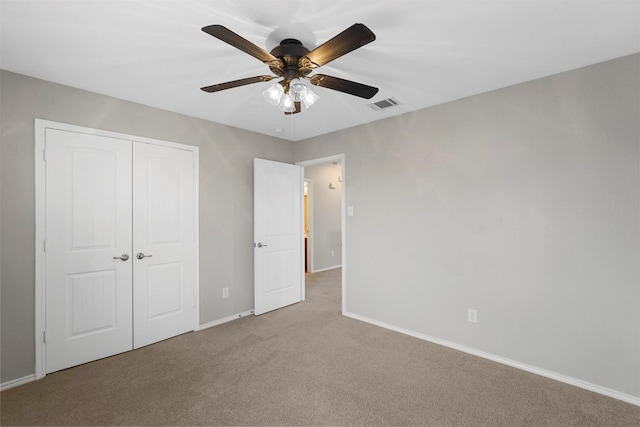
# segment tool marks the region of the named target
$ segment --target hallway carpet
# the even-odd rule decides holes
[[[0,394],[1,425],[339,425],[539,426],[543,425],[566,426],[640,426],[640,408],[620,401],[519,370],[341,316],[340,269],[307,276],[307,301],[257,317],[250,316],[198,332],[186,334],[133,351],[48,375],[44,379],[5,391]]]

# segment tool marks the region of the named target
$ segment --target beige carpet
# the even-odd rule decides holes
[[[341,316],[340,311],[340,269],[307,276],[307,301],[258,317],[249,317],[195,333],[190,333],[134,351],[48,375],[45,379],[1,392],[1,425],[427,425],[518,426],[523,425],[640,426],[640,408],[613,399]]]

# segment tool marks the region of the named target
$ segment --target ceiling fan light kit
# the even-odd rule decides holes
[[[266,101],[277,107],[286,114],[295,114],[300,112],[302,103],[307,109],[320,98],[307,86],[301,83],[299,79],[307,79],[313,85],[330,89],[367,99],[371,98],[378,92],[377,88],[359,83],[321,74],[308,75],[313,71],[323,65],[375,40],[375,35],[364,24],[355,24],[310,52],[299,40],[290,38],[285,39],[269,53],[261,48],[221,25],[212,25],[202,28],[203,31],[258,59],[270,68],[271,72],[282,80],[262,92]],[[263,75],[202,87],[201,90],[210,93],[255,83],[270,81],[275,76]]]
[[[288,88],[280,82],[278,82],[262,92],[266,101],[270,104],[277,107],[286,113],[293,113],[297,111],[296,103],[302,103],[307,108],[308,108],[319,99],[319,96],[309,88],[303,84],[299,82],[294,83],[289,85]]]

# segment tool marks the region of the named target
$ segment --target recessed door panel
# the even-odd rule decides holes
[[[105,331],[117,328],[117,316],[118,310],[116,302],[117,286],[115,270],[84,273],[69,275],[68,280],[68,324],[69,338],[74,338],[89,334]]]
[[[116,205],[115,197],[119,194],[115,187],[117,183],[116,172],[116,154],[109,151],[84,149],[71,152],[71,189],[72,211],[69,218],[72,232],[71,244],[73,249],[81,250],[114,247],[116,227],[117,225],[113,210]]]
[[[294,212],[291,208],[297,195],[295,193],[295,178],[281,173],[273,172],[269,172],[264,175],[263,193],[261,196],[261,204],[268,204],[269,208],[264,210],[264,215],[262,219],[263,235],[266,238],[290,235],[293,231],[293,227],[299,223],[293,219]]]
[[[147,239],[150,244],[180,243],[182,236],[182,215],[184,209],[181,192],[184,187],[182,165],[178,159],[153,157],[147,159],[146,169],[147,193],[146,218],[148,230]],[[168,204],[169,200],[174,202]],[[165,152],[166,148],[161,150]]]
[[[295,274],[296,270],[294,267],[295,254],[290,250],[284,251],[275,251],[263,254],[263,270],[264,274],[263,278],[264,290],[265,295],[285,290],[296,286],[297,282]]]
[[[182,262],[178,262],[161,265],[148,266],[148,281],[153,285],[148,288],[148,320],[153,320],[160,317],[177,314],[184,310],[184,286],[183,279]]]

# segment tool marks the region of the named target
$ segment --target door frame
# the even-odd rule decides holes
[[[199,331],[199,185],[199,147],[195,146],[143,137],[63,123],[40,119],[36,118],[34,128],[35,132],[34,147],[35,197],[35,327],[34,335],[35,345],[35,379],[42,379],[46,374],[46,356],[45,333],[46,322],[45,303],[45,238],[46,234],[45,225],[45,198],[46,194],[45,153],[46,129],[52,129],[108,137],[184,150],[192,152],[194,157],[194,234],[193,238],[194,250],[194,312],[193,321],[194,331]]]
[[[342,183],[341,204],[341,238],[342,248],[341,253],[342,261],[342,275],[341,279],[342,295],[342,314],[345,315],[347,306],[346,293],[347,280],[346,279],[347,265],[346,258],[346,236],[347,232],[346,227],[346,193],[347,189],[346,168],[346,157],[344,153],[325,157],[296,162],[296,164],[304,168],[314,166],[330,163],[337,162],[341,164]],[[303,279],[303,289],[307,286]]]
[[[307,219],[306,217],[308,228],[304,231],[308,231],[307,236],[306,249],[305,253],[307,269],[305,272],[311,273],[314,271],[313,266],[313,247],[312,243],[313,227],[313,200],[312,196],[313,188],[313,179],[303,178],[303,184],[307,184]]]

